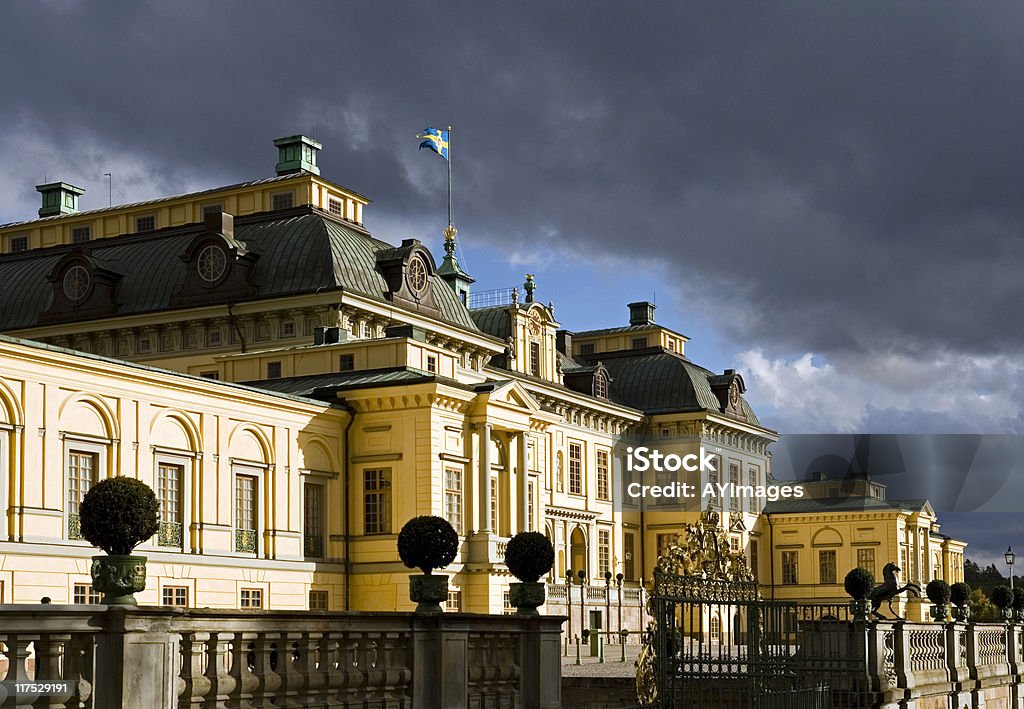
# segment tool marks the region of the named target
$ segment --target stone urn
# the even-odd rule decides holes
[[[930,612],[932,619],[938,622],[946,622],[950,616],[948,604],[937,604],[932,606]]]
[[[409,576],[410,588],[410,599],[418,604],[416,608],[416,613],[441,613],[442,609],[440,604],[446,601],[448,596],[448,577],[444,575],[423,574]]]
[[[851,614],[854,620],[862,621],[867,620],[870,606],[870,601],[866,598],[852,600],[849,605]]]
[[[145,590],[146,580],[146,557],[130,555],[102,555],[93,557],[91,572],[94,590],[104,593],[103,602],[108,605],[138,605],[134,594]]]
[[[524,616],[539,616],[538,607],[545,603],[545,584],[541,582],[514,582],[509,584],[509,592],[510,604],[517,608],[517,615]]]
[[[967,622],[970,617],[970,608],[965,605],[961,606],[955,606],[955,610],[954,619],[959,622]]]

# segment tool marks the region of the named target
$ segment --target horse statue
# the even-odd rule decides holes
[[[893,619],[900,620],[906,620],[897,615],[892,605],[893,600],[900,594],[906,591],[912,592],[915,596],[920,597],[922,589],[917,584],[909,583],[899,587],[897,575],[901,570],[895,563],[889,562],[883,567],[883,582],[877,586],[870,592],[869,597],[872,603],[872,609],[871,614],[881,619],[889,619],[879,613],[880,605],[887,600],[889,609],[893,615]]]

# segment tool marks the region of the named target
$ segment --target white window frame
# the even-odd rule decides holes
[[[62,512],[63,527],[62,538],[69,543],[85,546],[90,546],[86,540],[70,539],[68,535],[68,476],[70,465],[70,457],[72,452],[96,455],[95,484],[108,477],[108,460],[110,440],[61,432],[64,445],[62,479]]]
[[[159,501],[159,466],[163,464],[181,467],[182,471],[179,493],[181,510],[182,540],[181,548],[164,546],[159,546],[159,532],[150,542],[159,549],[172,552],[177,551],[184,551],[191,547],[190,538],[192,511],[191,501],[192,491],[192,480],[197,453],[153,446],[153,488],[157,493]]]
[[[265,475],[265,467],[251,462],[236,461],[231,460],[231,497],[232,521],[231,552],[236,555],[259,558],[264,550],[263,536],[265,531],[265,518],[264,513],[265,491],[264,487]],[[255,548],[253,552],[236,551],[235,533],[238,529],[236,490],[238,476],[246,476],[255,478],[254,486],[256,519],[255,526]]]

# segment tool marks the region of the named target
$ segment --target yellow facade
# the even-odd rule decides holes
[[[14,285],[0,297],[5,333],[22,339],[0,339],[0,441],[7,525],[0,543],[0,601],[88,600],[90,546],[75,537],[74,510],[85,486],[112,475],[135,475],[155,488],[165,501],[166,529],[140,552],[148,556],[150,584],[140,601],[217,607],[409,609],[408,575],[397,554],[396,535],[406,519],[427,513],[447,517],[463,541],[450,573],[451,610],[501,612],[511,579],[502,559],[507,539],[523,529],[546,532],[556,551],[551,583],[582,571],[593,584],[620,572],[632,588],[649,577],[659,551],[700,515],[701,504],[682,508],[623,504],[621,458],[624,442],[645,439],[680,454],[706,448],[717,457],[716,481],[766,486],[771,480],[769,447],[779,436],[759,422],[743,398],[743,378],[730,370],[718,375],[685,359],[686,336],[654,323],[652,303],[630,303],[630,326],[571,333],[533,295],[533,278],[499,305],[469,309],[468,278],[457,266],[451,241],[440,269],[424,246],[411,240],[395,248],[376,240],[361,226],[366,197],[300,170],[264,180],[139,204],[50,217],[0,227],[0,276]],[[869,526],[880,566],[922,533],[929,553],[941,548],[944,575],[962,574],[962,544],[937,537],[933,513],[840,521],[822,513],[766,517],[763,500],[725,497],[715,503],[732,545],[746,553],[768,592],[832,598],[836,584],[782,584],[779,554],[838,544],[842,572]],[[827,520],[841,541],[819,537]],[[693,479],[702,485],[713,480],[706,471]]]

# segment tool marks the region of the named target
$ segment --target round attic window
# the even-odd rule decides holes
[[[407,279],[410,290],[416,295],[420,295],[426,291],[428,278],[426,267],[421,257],[416,256],[409,262]]]
[[[223,249],[216,245],[208,245],[201,250],[197,259],[197,270],[202,280],[208,283],[213,283],[220,279],[224,274],[227,266],[227,258]]]
[[[91,276],[87,268],[81,265],[74,265],[66,271],[63,281],[63,290],[66,297],[73,301],[77,302],[83,300],[88,293],[91,285]]]

